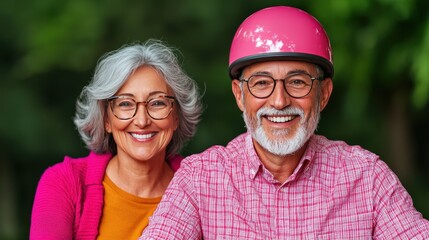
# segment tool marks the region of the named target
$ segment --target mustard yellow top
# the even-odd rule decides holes
[[[141,235],[143,230],[148,224],[149,217],[152,215],[161,200],[161,197],[153,198],[141,198],[130,194],[122,190],[115,185],[105,173],[102,183],[105,189],[103,211],[100,222],[97,240],[106,239],[138,239]]]

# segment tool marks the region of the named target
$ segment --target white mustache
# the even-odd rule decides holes
[[[290,107],[280,110],[273,108],[268,107],[264,107],[258,110],[256,115],[258,123],[263,115],[299,115],[301,118],[302,120],[304,117],[304,112],[302,109],[295,107]]]

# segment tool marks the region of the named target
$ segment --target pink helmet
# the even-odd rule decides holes
[[[329,39],[322,25],[312,16],[306,12],[296,8],[284,6],[276,6],[260,10],[247,17],[239,27],[236,32],[231,45],[229,60],[229,74],[232,79],[237,79],[241,73],[242,69],[247,65],[258,62],[274,60],[290,60],[310,62],[319,65],[323,70],[326,77],[333,77],[333,62],[331,46]]]

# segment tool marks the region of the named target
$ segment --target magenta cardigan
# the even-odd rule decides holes
[[[56,164],[45,171],[40,180],[36,191],[31,218],[30,235],[30,240],[84,239],[95,239],[98,234],[98,228],[102,212],[104,191],[102,182],[108,162],[111,158],[111,154],[97,154],[90,152],[89,156],[74,159],[66,156],[63,162]],[[179,156],[175,156],[169,162],[175,172],[177,170],[183,157]]]

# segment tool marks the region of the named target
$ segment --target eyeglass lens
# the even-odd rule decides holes
[[[126,96],[117,96],[111,100],[111,105],[112,111],[117,118],[124,120],[130,119],[134,117],[137,111],[138,105],[139,103],[143,103],[145,106],[147,114],[152,118],[157,120],[166,118],[170,113],[172,109],[173,103],[173,98],[169,96],[160,96],[148,100],[143,102],[136,102],[133,98]]]
[[[273,92],[275,88],[277,81],[282,81],[284,88],[289,95],[296,98],[303,97],[307,95],[311,91],[312,85],[314,78],[307,74],[301,73],[296,73],[288,76],[284,79],[275,79],[268,75],[252,75],[247,81],[249,90],[251,94],[258,98],[265,98],[270,96]]]

